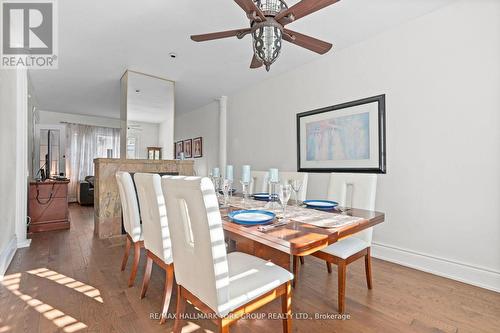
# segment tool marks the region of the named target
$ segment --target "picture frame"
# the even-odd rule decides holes
[[[175,143],[175,157],[176,159],[180,159],[180,155],[183,151],[183,141],[179,141]]]
[[[301,113],[296,115],[297,127],[297,171],[302,172],[345,172],[386,174],[386,149],[385,94],[371,97]]]
[[[192,156],[192,139],[187,139],[183,141],[183,147],[184,157],[187,158],[191,158]]]
[[[193,158],[199,158],[203,157],[203,142],[202,137],[192,138],[192,154]]]

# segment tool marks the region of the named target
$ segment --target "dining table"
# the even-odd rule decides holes
[[[230,245],[233,250],[253,255],[272,262],[290,271],[290,260],[292,256],[303,257],[323,249],[336,242],[368,228],[384,222],[385,214],[381,212],[338,206],[333,209],[327,210],[312,209],[305,206],[292,204],[288,205],[286,212],[286,219],[283,218],[280,204],[252,199],[245,199],[239,196],[234,196],[229,199],[227,207],[222,206],[220,210],[223,221],[223,228]],[[233,222],[228,214],[234,210],[259,209],[271,211],[276,214],[276,218],[270,223],[271,227],[266,230],[259,230],[259,225],[244,225]],[[273,227],[274,222],[280,226]],[[285,219],[285,224],[280,224]]]

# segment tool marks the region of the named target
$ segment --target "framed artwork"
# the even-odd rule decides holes
[[[160,160],[161,158],[161,147],[147,147],[147,151],[148,159]]]
[[[380,95],[359,100],[297,114],[297,163],[299,172],[343,172],[378,173],[386,173],[385,122],[385,95]]]
[[[199,158],[203,156],[203,146],[202,137],[198,137],[193,139],[192,138],[193,152],[192,156],[195,158]]]
[[[176,159],[180,159],[180,155],[183,151],[183,141],[179,141],[175,143],[175,157]]]
[[[183,143],[184,157],[187,158],[191,158],[192,156],[192,139],[186,139],[188,140],[184,140]]]

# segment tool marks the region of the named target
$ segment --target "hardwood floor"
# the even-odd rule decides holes
[[[131,264],[130,258],[125,272],[121,272],[120,267],[125,241],[96,240],[93,234],[93,209],[72,204],[70,208],[71,220],[71,230],[34,234],[31,248],[18,250],[11,264],[4,281],[0,282],[0,333],[11,332],[170,332],[173,327],[173,319],[168,319],[165,325],[160,325],[158,320],[150,318],[150,314],[161,311],[165,272],[154,266],[147,296],[140,300],[141,284],[146,261],[143,253],[134,287],[127,287]],[[346,320],[313,320],[294,318],[292,324],[293,332],[500,332],[500,294],[379,260],[373,258],[373,291],[366,288],[363,260],[350,264],[347,273],[346,312],[351,318]],[[335,267],[332,274],[328,274],[323,261],[309,257],[300,268],[298,288],[293,291],[293,312],[300,315],[306,313],[313,318],[315,313],[335,315],[337,308],[337,281]],[[281,332],[281,318],[271,319],[244,319],[231,326],[231,332]],[[209,321],[187,318],[182,332],[216,331],[216,326]],[[262,314],[281,312],[281,302],[277,300],[261,309]],[[175,314],[176,297],[175,292],[171,300],[169,314]],[[187,309],[193,318],[199,313],[188,304]]]

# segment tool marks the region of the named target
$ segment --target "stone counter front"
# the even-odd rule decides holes
[[[122,232],[122,215],[121,204],[115,174],[119,171],[155,173],[177,173],[180,175],[194,175],[193,167],[194,161],[190,160],[149,160],[127,159],[113,159],[99,158],[94,160],[95,181],[94,198],[94,221],[95,225],[94,232],[100,238],[105,238],[121,236]]]

